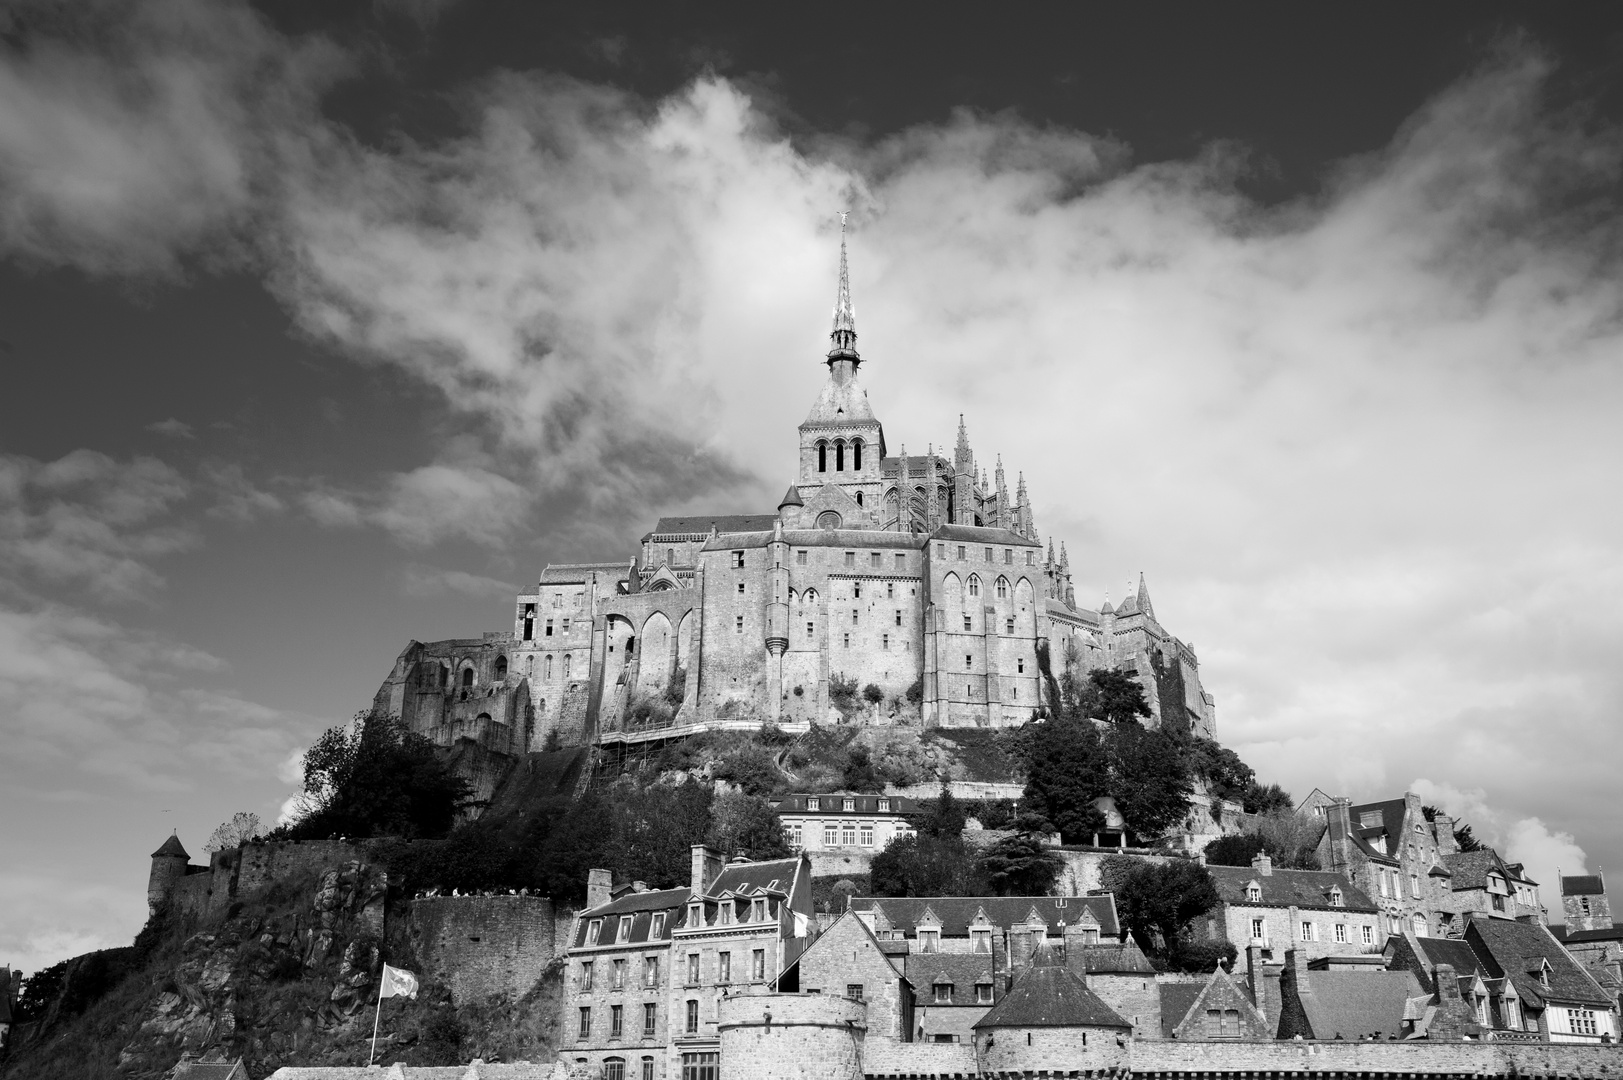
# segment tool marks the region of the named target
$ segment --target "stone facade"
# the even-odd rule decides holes
[[[517,1000],[533,989],[557,955],[557,921],[551,901],[541,897],[504,895],[500,896],[419,897],[410,904],[409,930],[415,954],[425,971],[450,987],[454,1003],[464,1004],[501,994]]]
[[[817,937],[793,965],[789,976],[779,988],[807,994],[845,997],[866,1002],[866,1026],[871,1037],[911,1042],[915,1028],[915,991],[904,975],[905,953],[893,948],[888,954],[884,943],[879,942],[863,920],[847,911]]]
[[[1263,960],[1271,960],[1294,948],[1308,959],[1379,954],[1386,941],[1379,907],[1341,872],[1274,869],[1267,854],[1261,854],[1250,867],[1208,866],[1220,896],[1219,907],[1194,924],[1195,932],[1209,940],[1225,941],[1250,958],[1254,946]]]
[[[1153,709],[1153,720],[1216,737],[1214,699],[1201,688],[1196,652],[1160,625],[1142,579],[1117,608],[1077,606],[1065,544],[1042,543],[1023,475],[1012,493],[1000,460],[989,477],[960,416],[955,447],[892,453],[862,383],[842,243],[840,296],[824,385],[798,432],[798,470],[774,514],[663,517],[626,559],[546,567],[535,585],[516,596],[513,628],[475,640],[409,644],[377,696],[374,711],[396,715],[445,746],[469,737],[505,754],[594,741],[625,745],[718,726],[752,728],[769,719],[790,730],[839,718],[849,688],[876,688],[881,710],[928,726],[1008,726],[1023,723],[1045,704],[1048,690],[1037,647],[1046,643],[1050,670],[1124,667],[1137,673]]]

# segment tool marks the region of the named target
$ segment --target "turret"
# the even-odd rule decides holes
[[[169,900],[176,882],[185,877],[189,861],[189,855],[179,840],[177,834],[173,834],[151,856],[148,891],[149,915],[156,915]]]
[[[768,654],[770,713],[772,720],[780,718],[783,698],[782,658],[789,641],[789,604],[790,578],[788,545],[783,534],[783,524],[781,518],[774,525],[773,536],[768,546],[769,564],[766,612],[766,631],[764,644]]]

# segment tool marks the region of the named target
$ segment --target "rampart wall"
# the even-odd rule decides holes
[[[409,927],[414,949],[425,970],[450,987],[453,999],[458,1005],[504,994],[516,999],[531,991],[561,950],[558,922],[551,900],[542,897],[508,895],[416,898],[411,904]],[[565,930],[572,919],[572,912],[564,915]]]
[[[723,998],[719,1004],[720,1080],[858,1080],[863,1074],[863,1045],[866,1029],[866,1008],[863,1003],[836,996],[785,994],[747,994]]]
[[[1436,1076],[1522,1076],[1588,1078],[1615,1076],[1623,1069],[1623,1047],[1613,1045],[1482,1042],[1264,1041],[1227,1043],[1162,1041],[1133,1043],[1128,1058],[1133,1075],[1146,1077],[1251,1073],[1270,1076],[1341,1075],[1429,1077]]]

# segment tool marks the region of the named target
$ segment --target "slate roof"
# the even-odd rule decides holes
[[[917,812],[917,803],[915,799],[896,796],[862,795],[836,792],[828,794],[813,796],[798,794],[786,795],[772,800],[774,810],[779,814],[790,813],[815,813],[821,815],[834,815],[847,814],[873,816],[882,813],[897,815],[905,815]],[[807,798],[817,798],[820,802],[819,810],[811,811],[806,807]],[[878,810],[879,799],[887,799],[890,809],[885,811]],[[842,809],[846,799],[854,801],[854,809],[849,811]]]
[[[803,857],[796,856],[791,858],[757,862],[727,864],[710,887],[707,896],[720,896],[728,892],[738,895],[748,895],[769,890],[788,895],[793,892],[797,874],[804,861]]]
[[[1135,941],[1130,938],[1124,942],[1082,946],[1067,950],[1067,964],[1074,972],[1079,966],[1084,973],[1111,974],[1144,974],[1153,973],[1155,969]]]
[[[1160,998],[1162,1037],[1171,1040],[1173,1031],[1181,1024],[1205,987],[1203,983],[1164,983],[1157,986]]]
[[[573,945],[585,948],[590,921],[603,919],[599,945],[630,944],[667,939],[683,917],[690,890],[680,888],[624,894],[598,907],[580,912]],[[619,916],[631,913],[634,917],[630,934],[624,942],[616,942]],[[658,939],[651,939],[652,914],[657,911],[668,912],[663,933]]]
[[[1456,853],[1442,856],[1443,861],[1452,876],[1452,889],[1487,889],[1487,876],[1490,870],[1496,870],[1508,880],[1529,880],[1513,872],[1491,847],[1477,851]]]
[[[1508,976],[1524,1001],[1540,1004],[1546,1001],[1610,1004],[1608,997],[1595,981],[1542,925],[1530,922],[1473,918],[1467,923],[1466,938],[1486,962],[1493,977]],[[1549,988],[1540,985],[1537,974],[1543,960],[1550,964]]]
[[[1022,536],[1007,529],[955,524],[945,524],[937,527],[930,535],[930,539],[1041,548],[1041,544],[1037,541]]]
[[[1367,854],[1387,861],[1396,860],[1401,843],[1403,821],[1406,809],[1405,799],[1400,799],[1350,806],[1351,839]],[[1368,827],[1360,823],[1366,820],[1372,821]]]
[[[713,530],[719,533],[770,531],[778,520],[777,514],[735,515],[668,516],[658,519],[654,527],[643,539],[683,536],[708,536]]]
[[[1474,975],[1489,976],[1481,960],[1469,942],[1461,939],[1422,938],[1414,937],[1413,942],[1423,959],[1433,970],[1437,964],[1449,964],[1459,976]]]
[[[584,584],[593,573],[611,576],[625,576],[629,571],[629,559],[624,562],[591,563],[581,564],[548,564],[539,575],[538,584]]]
[[[1586,930],[1568,930],[1561,936],[1561,940],[1577,943],[1596,941],[1623,940],[1623,924],[1609,928]],[[1552,932],[1556,929],[1551,927]]]
[[[189,854],[178,839],[178,835],[173,834],[150,856],[154,858],[165,856],[176,856],[189,859]]]
[[[924,537],[892,531],[845,529],[785,529],[782,534],[785,543],[798,547],[835,547],[870,550],[879,548],[918,550],[928,541]],[[770,526],[765,530],[724,534],[708,540],[700,550],[706,551],[731,550],[764,547],[773,540],[774,534]],[[869,568],[860,566],[853,571],[859,576]],[[775,514],[768,522],[777,522]]]
[[[1298,995],[1315,1039],[1332,1040],[1339,1036],[1346,1040],[1353,1040],[1379,1031],[1382,1037],[1401,1037],[1401,1028],[1409,999],[1425,992],[1410,971],[1308,971],[1305,976],[1312,992]]]
[[[1063,921],[1067,926],[1098,924],[1101,936],[1120,937],[1121,931],[1112,893],[1101,893],[1096,895],[1064,897],[941,897],[904,898],[852,898],[851,910],[859,912],[873,910],[881,913],[892,928],[903,930],[911,935],[928,909],[940,922],[944,937],[968,937],[970,925],[982,910],[993,926],[1005,928],[1024,922],[1034,909],[1053,933]]]
[[[1368,896],[1351,884],[1345,875],[1338,872],[1285,869],[1273,869],[1270,875],[1264,875],[1254,867],[1208,866],[1221,900],[1226,903],[1254,906],[1275,907],[1296,906],[1320,909],[1372,913],[1379,910]],[[1340,887],[1344,903],[1338,907],[1331,905],[1329,896],[1332,886]],[[1261,890],[1261,901],[1247,900],[1246,889],[1254,881]]]
[[[1044,945],[1033,963],[1018,976],[1012,988],[974,1025],[974,1029],[1048,1027],[1105,1027],[1131,1030],[1131,1025],[1109,1007],[1076,976],[1059,964],[1051,949]]]
[[[905,976],[916,990],[923,1004],[933,1004],[933,986],[939,983],[953,984],[955,990],[954,1005],[976,1005],[973,987],[979,983],[994,984],[994,956],[989,953],[972,954],[914,953],[907,956],[904,964]]]
[[[1599,895],[1605,893],[1603,878],[1597,875],[1580,875],[1578,876],[1562,876],[1560,880],[1561,886],[1561,892],[1562,896],[1577,895]]]
[[[804,504],[798,492],[798,487],[794,484],[790,484],[785,495],[778,505],[780,509],[786,506],[803,506]]]

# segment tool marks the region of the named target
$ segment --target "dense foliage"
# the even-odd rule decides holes
[[[217,826],[204,845],[203,851],[210,852],[239,847],[264,835],[266,831],[258,815],[247,811],[239,811],[233,815],[231,819]]]
[[[1218,904],[1219,895],[1210,873],[1198,863],[1180,858],[1158,863],[1119,857],[1108,860],[1104,869],[1105,885],[1114,892],[1119,916],[1147,956],[1173,970],[1208,971],[1219,959],[1234,960],[1233,946],[1211,945],[1191,938],[1190,925]]]
[[[978,852],[965,841],[963,833],[970,809],[985,810],[985,804],[964,804],[944,788],[939,798],[927,801],[915,823],[917,833],[894,841],[872,859],[870,874],[873,893],[882,896],[1045,895],[1062,870],[1062,860],[1046,846],[1041,836],[1022,830]]]

